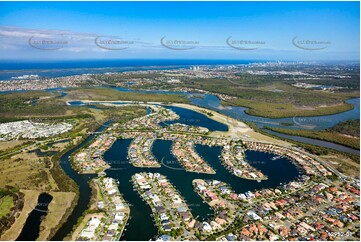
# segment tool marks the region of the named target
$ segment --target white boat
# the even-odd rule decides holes
[[[273,161],[281,158],[281,156],[275,156],[270,159],[273,160]]]

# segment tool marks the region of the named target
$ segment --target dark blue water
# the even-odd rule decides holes
[[[228,126],[224,124],[214,120],[210,118],[206,115],[192,110],[179,107],[169,106],[165,106],[165,108],[170,109],[176,113],[180,116],[180,118],[176,120],[170,121],[165,122],[161,124],[163,126],[176,123],[180,123],[188,125],[195,126],[205,127],[209,129],[209,131],[228,131]]]
[[[224,124],[209,118],[207,115],[188,109],[183,108],[179,107],[168,106],[164,106],[164,107],[172,110],[178,114],[180,118],[176,120],[164,122],[159,125],[164,126],[175,123],[179,123],[194,126],[199,126],[207,128],[211,131],[228,131],[228,126]],[[81,101],[70,101],[69,104],[73,106],[82,106],[86,105],[89,107],[98,108],[91,105],[86,104]],[[125,102],[120,102],[111,102],[109,103],[122,105],[123,104],[128,104]],[[100,104],[102,103],[93,102],[93,104]],[[147,113],[149,112],[148,110]]]
[[[119,190],[123,197],[128,203],[130,207],[130,219],[128,220],[129,224],[123,234],[120,240],[148,240],[157,234],[157,229],[154,225],[151,215],[152,213],[150,207],[144,202],[133,188],[131,184],[131,177],[134,173],[144,171],[145,169],[138,169],[131,165],[127,160],[128,150],[127,148],[132,140],[128,139],[126,140],[117,140],[113,145],[104,155],[104,159],[111,164],[112,168],[106,171],[107,176],[115,178],[119,181]],[[155,169],[147,169],[148,171],[152,171]],[[140,221],[140,223],[134,223],[134,221]]]
[[[245,111],[248,108],[240,107],[226,106],[222,106],[220,100],[214,95],[207,94],[202,98],[190,98],[193,104],[214,110],[220,112],[229,116],[240,120],[254,123],[261,128],[265,126],[286,128],[293,129],[319,130],[323,130],[331,127],[341,122],[346,121],[350,119],[360,119],[360,98],[349,99],[347,103],[351,104],[354,108],[348,111],[336,114],[330,115],[308,117],[276,118],[277,119],[269,118],[259,117],[246,114]],[[288,126],[284,126],[283,123],[288,123],[293,125]]]
[[[284,134],[269,130],[265,129],[264,130],[265,132],[281,137],[297,141],[305,143],[309,143],[311,144],[320,146],[336,150],[353,154],[360,155],[360,150],[358,150],[342,145],[341,145],[334,143],[321,140],[319,140],[311,138],[303,137],[292,135]]]
[[[63,61],[0,61],[0,80],[9,80],[13,77],[24,75],[38,75],[41,77],[57,77],[84,74],[97,74],[109,72],[120,72],[127,71],[146,70],[169,69],[189,68],[192,65],[214,65],[237,64],[247,64],[255,62],[260,62],[262,61],[239,60],[195,60],[163,59],[124,59],[122,60],[85,60]]]
[[[47,215],[48,207],[53,198],[51,195],[45,193],[41,193],[38,198],[38,201],[36,207],[31,211],[20,234],[16,240],[19,241],[34,241],[38,238],[40,230],[40,225],[44,217]]]
[[[213,211],[202,200],[193,190],[192,184],[192,180],[197,178],[206,179],[217,179],[229,183],[237,193],[269,187],[274,187],[282,183],[290,181],[296,178],[299,174],[297,168],[288,160],[284,158],[275,161],[271,161],[272,155],[266,153],[256,152],[247,152],[247,159],[268,176],[269,180],[259,183],[255,181],[245,180],[237,177],[228,172],[221,164],[218,157],[221,153],[221,147],[212,147],[197,145],[195,150],[218,172],[214,175],[190,173],[183,170],[178,162],[171,153],[171,141],[155,140],[152,150],[157,160],[163,162],[162,168],[136,168],[130,165],[127,159],[128,149],[131,140],[117,140],[109,150],[104,154],[104,158],[112,167],[106,171],[108,176],[118,179],[120,183],[119,188],[125,199],[130,204],[131,212],[131,217],[122,238],[126,240],[148,240],[157,236],[157,231],[152,220],[150,208],[139,196],[134,190],[130,181],[132,175],[138,172],[146,171],[159,172],[167,176],[187,202],[192,212],[193,216],[201,220],[207,220],[213,215]],[[71,154],[79,149],[95,137],[91,134],[82,144],[66,153],[60,158],[61,166],[69,177],[73,179],[79,187],[79,201],[69,219],[54,236],[51,240],[62,240],[67,234],[71,232],[79,217],[81,217],[89,204],[90,198],[89,180],[95,177],[95,175],[81,175],[74,171],[71,166],[69,160]],[[208,125],[212,130],[223,129],[227,126],[210,119],[204,115],[196,113],[197,117],[201,115],[204,123]],[[187,119],[194,116],[193,111],[180,108],[175,108],[175,112],[181,112],[181,117]],[[108,125],[104,125],[98,131],[102,130]],[[272,165],[267,165],[270,161]],[[82,103],[75,103],[78,105]]]
[[[60,164],[65,173],[72,179],[75,181],[79,188],[79,198],[78,202],[68,220],[57,232],[53,237],[52,240],[61,240],[67,236],[71,232],[79,217],[81,217],[87,208],[90,200],[91,195],[91,191],[89,185],[89,180],[97,176],[93,174],[78,174],[72,167],[70,162],[70,158],[73,153],[77,151],[83,147],[93,139],[97,135],[95,134],[90,135],[79,145],[65,153],[60,159]],[[106,123],[94,132],[100,132],[104,130],[111,122],[106,122]]]
[[[57,153],[59,152],[55,151],[41,151],[41,149],[36,149],[28,152],[31,153],[35,153],[37,156],[42,157],[51,156],[56,154]]]
[[[119,189],[126,201],[130,204],[131,212],[131,217],[121,240],[146,240],[153,239],[157,236],[157,231],[152,220],[150,207],[139,196],[133,189],[130,179],[133,174],[141,172],[159,172],[167,177],[185,199],[194,217],[201,221],[209,220],[213,215],[213,211],[210,208],[197,194],[193,189],[192,182],[195,179],[214,179],[226,182],[238,193],[265,188],[275,187],[283,183],[293,180],[300,175],[299,170],[288,159],[284,158],[272,161],[272,154],[255,151],[246,151],[247,160],[258,169],[268,175],[269,180],[260,182],[247,180],[236,177],[223,167],[218,157],[221,153],[221,147],[211,147],[200,145],[196,145],[196,150],[216,171],[215,175],[193,173],[184,171],[177,160],[171,153],[171,149],[172,141],[156,140],[153,146],[152,151],[157,160],[162,162],[162,168],[137,168],[132,166],[127,159],[127,152],[131,139],[117,140],[109,150],[104,154],[104,158],[110,163],[112,168],[106,171],[107,175],[119,180]]]
[[[193,105],[195,105],[213,110],[239,120],[254,123],[261,128],[265,126],[274,127],[307,130],[322,130],[330,128],[339,123],[352,119],[360,119],[360,98],[355,98],[347,100],[347,103],[351,104],[354,108],[348,111],[336,114],[330,115],[307,117],[279,118],[276,119],[260,117],[249,115],[244,112],[248,108],[240,107],[222,106],[218,97],[208,94],[202,95],[204,98],[196,98],[192,97],[193,93],[170,92],[164,91],[138,91],[125,88],[121,88],[121,91],[135,92],[136,93],[143,92],[166,93],[170,93],[185,94],[189,99]],[[84,103],[80,101],[73,101],[70,105],[79,106],[84,105]],[[115,104],[124,104],[124,102],[109,102]],[[284,126],[284,123],[293,124],[291,125]],[[177,122],[176,120],[171,122]]]
[[[188,98],[191,100],[192,104],[210,109],[240,120],[254,123],[261,128],[265,126],[308,130],[323,130],[350,119],[359,119],[360,111],[360,98],[349,99],[347,102],[353,105],[353,109],[342,113],[331,115],[311,117],[300,117],[275,119],[252,116],[245,113],[246,108],[240,107],[225,107],[221,106],[220,101],[216,96],[208,94],[202,95],[204,98],[192,98],[192,93],[187,93]],[[204,115],[191,110],[170,106],[166,106],[179,114],[182,117],[178,120],[166,122],[166,124],[176,123],[180,123],[205,127],[212,131],[218,130],[227,131],[228,127],[223,124],[213,120]],[[325,147],[349,153],[359,154],[359,151],[348,147],[330,142],[323,141],[296,136],[284,135],[273,131],[274,135],[287,138],[293,140]],[[85,104],[80,101],[74,101],[69,103],[74,106],[81,106]],[[284,126],[283,123],[292,123],[292,126]],[[113,104],[124,104],[124,102],[110,102]],[[124,88],[123,89],[129,92],[138,92]],[[149,91],[141,91],[144,92],[151,92]],[[159,91],[151,91],[154,92],[161,92]]]

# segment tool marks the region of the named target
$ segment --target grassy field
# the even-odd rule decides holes
[[[9,229],[1,236],[0,240],[2,240],[15,241],[21,232],[23,227],[30,212],[36,207],[37,203],[38,197],[40,193],[39,191],[27,190],[21,190],[21,192],[25,194],[24,199],[24,206],[22,210],[18,216],[17,217],[15,221]]]
[[[146,115],[146,108],[142,106],[138,106],[132,105],[133,106],[113,107],[108,108],[110,109],[103,110],[103,114],[105,118],[102,120],[104,121],[109,117],[114,121],[121,123],[131,120],[138,117]]]
[[[49,192],[50,195],[53,196],[53,200],[51,202],[48,207],[49,211],[45,217],[42,221],[40,225],[41,230],[39,236],[37,240],[45,241],[50,239],[55,233],[62,221],[64,216],[68,213],[68,209],[70,208],[74,201],[76,194],[71,192]]]
[[[0,238],[1,238],[5,231],[9,229],[14,223],[16,218],[19,213],[23,208],[24,204],[24,194],[20,192],[19,191],[18,189],[8,186],[4,188],[0,188]]]
[[[38,163],[39,158],[36,154],[32,153],[28,153],[25,151],[6,159],[0,160],[0,188],[9,185],[21,189],[26,189],[43,190],[47,191],[49,190],[58,189],[57,185],[54,181],[50,175],[48,170],[44,169],[43,165]]]
[[[350,147],[356,149],[360,149],[360,138],[358,137],[347,136],[347,135],[337,132],[329,130],[322,131],[302,130],[295,130],[283,128],[279,128],[267,127],[267,129],[281,133],[290,135],[294,135],[299,136],[311,138],[327,141],[339,144]]]
[[[184,85],[186,87],[190,87],[204,90],[216,93],[226,94],[237,98],[231,100],[223,101],[223,105],[228,105],[241,106],[249,108],[246,112],[252,115],[273,118],[278,118],[300,116],[315,116],[338,113],[352,109],[351,105],[344,102],[351,97],[359,97],[359,92],[354,91],[347,93],[335,93],[312,90],[301,89],[291,86],[292,82],[279,81],[268,77],[258,77],[245,75],[237,79],[233,79],[231,82],[226,79],[195,79]]]
[[[311,116],[318,116],[327,115],[344,112],[353,109],[352,105],[345,103],[341,103],[337,105],[332,105],[325,107],[298,107],[290,103],[277,103],[256,101],[245,99],[237,98],[239,99],[235,99],[226,101],[222,101],[223,106],[241,106],[250,108],[244,111],[250,115],[271,118],[284,118],[288,117]]]
[[[12,141],[4,141],[0,142],[0,150],[5,150],[10,149],[15,147],[20,146],[24,143],[24,141],[14,140]]]
[[[17,120],[30,119],[34,120],[44,118],[60,119],[72,117],[86,114],[86,109],[73,107],[67,105],[64,101],[59,99],[55,94],[44,91],[31,91],[27,92],[19,92],[4,94],[0,94],[0,122],[8,122]]]
[[[129,101],[152,102],[163,102],[168,103],[166,102],[188,103],[189,101],[183,95],[171,94],[156,94],[124,92],[118,91],[114,89],[110,88],[84,88],[80,89],[75,89],[69,90],[68,95],[64,97],[64,99],[71,100],[85,100],[114,101],[118,100]]]
[[[7,195],[0,198],[0,218],[10,213],[11,212],[11,208],[14,206],[13,197],[9,195]]]

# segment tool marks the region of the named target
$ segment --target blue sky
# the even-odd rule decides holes
[[[359,3],[355,2],[47,2],[0,2],[0,59],[41,59],[45,60],[80,59],[136,59],[143,58],[152,59],[156,58],[167,59],[248,59],[271,60],[358,60],[360,48]],[[53,41],[45,45],[43,40]],[[122,44],[113,44],[118,41],[122,40]]]

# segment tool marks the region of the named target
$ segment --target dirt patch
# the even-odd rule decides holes
[[[0,149],[1,151],[13,148],[20,145],[24,143],[24,141],[12,140],[14,141],[1,141],[0,144]]]

